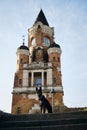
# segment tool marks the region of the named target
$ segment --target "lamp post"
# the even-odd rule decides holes
[[[52,112],[54,112],[54,94],[55,92],[53,86],[51,91],[52,95]]]
[[[54,76],[53,82],[53,86],[51,90],[52,96],[52,112],[54,112],[54,95],[55,91],[54,88],[56,85],[56,78]]]

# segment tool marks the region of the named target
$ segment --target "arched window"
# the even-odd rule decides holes
[[[39,30],[41,27],[39,24],[38,26]]]
[[[32,38],[31,43],[32,46],[36,45],[36,43],[35,38]]]
[[[50,44],[50,39],[48,37],[44,37],[43,42],[44,45],[49,46]]]

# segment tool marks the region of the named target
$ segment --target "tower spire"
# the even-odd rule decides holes
[[[45,25],[49,26],[49,25],[46,18],[42,9],[41,9],[36,19],[35,23],[40,22],[41,22]]]

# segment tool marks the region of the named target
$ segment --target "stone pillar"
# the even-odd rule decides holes
[[[52,69],[48,69],[47,72],[47,85],[50,86],[48,85],[52,86]]]
[[[44,72],[42,70],[42,86],[44,86]]]
[[[28,71],[27,70],[23,70],[23,87],[28,87]]]
[[[32,72],[31,82],[31,86],[35,85],[34,84],[34,72]]]

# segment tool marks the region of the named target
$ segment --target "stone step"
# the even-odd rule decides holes
[[[79,112],[75,113],[61,113],[45,114],[37,114],[21,115],[16,115],[6,114],[2,114],[0,117],[0,130],[49,130],[47,129],[51,130],[55,129],[56,130],[86,130],[87,128],[87,112]]]
[[[22,121],[18,120],[20,121],[7,121],[9,120],[2,122],[0,122],[0,128],[4,128],[2,127],[6,128],[10,127],[8,128],[13,127],[27,127],[38,126],[42,125],[40,126],[48,126],[53,125],[51,126],[60,125],[58,126],[63,125],[71,125],[82,124],[86,124],[87,123],[87,119],[70,119],[72,118],[68,119],[64,120],[65,119],[60,120],[56,119],[57,120],[35,120],[31,121],[33,120]]]
[[[87,128],[87,124],[83,124],[85,125],[81,124],[78,125],[77,123],[76,125],[72,124],[70,125],[59,125],[61,126],[57,125],[53,126],[52,125],[48,126],[39,126],[25,127],[18,127],[4,128],[0,128],[0,130],[49,130],[47,129],[52,130],[54,130],[52,129],[57,130],[86,130]]]
[[[4,113],[1,115],[0,116],[0,122],[2,122],[2,120],[5,121],[20,121],[18,120],[23,121],[34,120],[32,121],[37,120],[54,120],[59,119],[57,120],[65,119],[63,120],[70,119],[87,119],[87,112],[68,112],[70,113],[66,112],[68,113],[55,113],[41,114],[25,114],[21,115],[23,114],[16,115],[8,114],[9,113]]]

